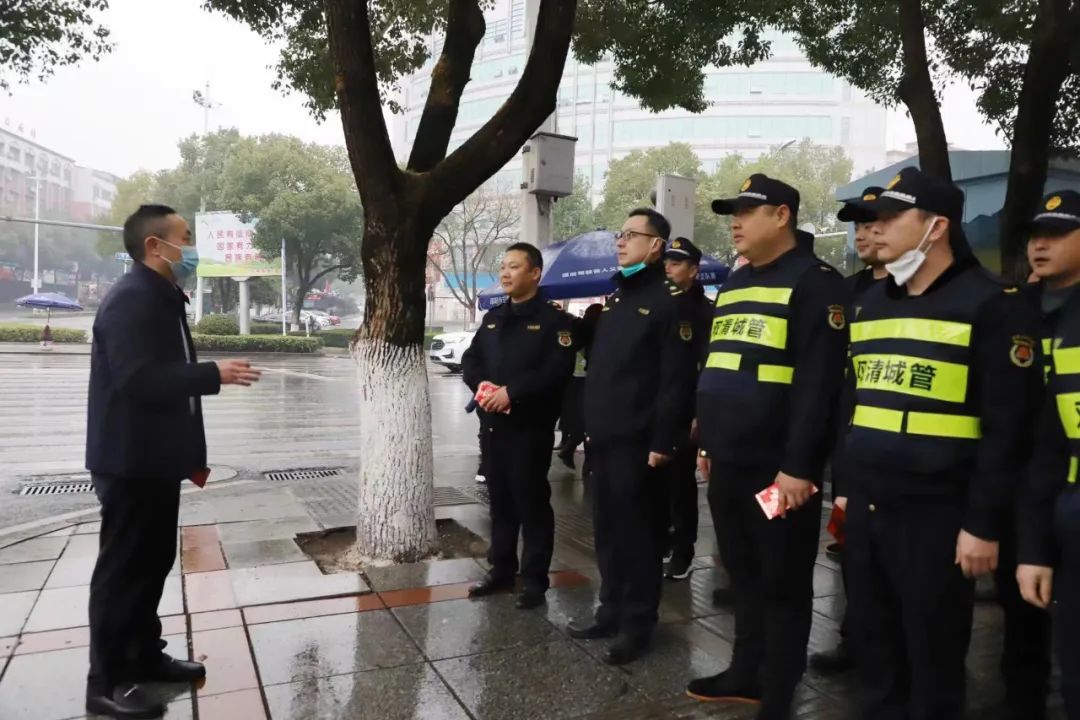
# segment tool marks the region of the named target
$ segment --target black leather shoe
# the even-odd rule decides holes
[[[836,674],[845,672],[854,668],[854,660],[846,645],[842,643],[832,650],[812,654],[809,658],[808,665],[813,669],[824,674]]]
[[[727,588],[715,588],[712,595],[712,601],[714,606],[729,607],[735,605],[735,598],[733,590],[729,587]]]
[[[150,682],[160,682],[191,683],[206,677],[206,667],[201,663],[173,658],[167,654],[163,654],[158,666],[150,670],[144,680]]]
[[[152,720],[164,716],[165,706],[149,697],[137,685],[127,684],[116,687],[111,696],[101,695],[88,695],[86,701],[86,710],[88,714],[106,716],[118,719]]]
[[[512,579],[507,580],[490,576],[488,576],[479,582],[471,586],[468,591],[469,597],[475,598],[488,596],[499,592],[505,590],[513,588],[514,583]]]
[[[748,704],[761,704],[761,692],[756,683],[741,681],[725,672],[716,675],[691,681],[687,687],[687,695],[697,700],[705,702],[726,702]]]
[[[546,591],[538,589],[525,588],[515,599],[515,608],[522,610],[529,610],[540,606],[544,604],[546,600]]]
[[[608,665],[618,666],[630,663],[642,657],[647,651],[649,647],[649,642],[647,638],[620,635],[603,656],[603,661]]]
[[[584,622],[572,622],[567,625],[567,632],[570,637],[576,639],[594,639],[611,638],[617,636],[617,629],[608,625],[603,625],[594,621],[586,621]]]

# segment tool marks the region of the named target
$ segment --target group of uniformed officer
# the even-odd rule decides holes
[[[1003,662],[1007,718],[1044,718],[1050,671],[1050,603],[1054,603],[1066,712],[1080,719],[1080,447],[1080,294],[1080,195],[1068,191],[1047,196],[1030,227],[1029,258],[1039,283],[1020,290],[983,270],[962,232],[963,193],[953,185],[911,168],[844,206],[839,218],[856,224],[856,251],[868,268],[846,280],[818,258],[797,227],[800,194],[784,182],[757,173],[745,181],[736,197],[713,202],[714,213],[731,216],[732,242],[748,263],[732,274],[709,306],[694,278],[701,253],[686,239],[669,240],[670,223],[652,209],[633,210],[617,235],[618,285],[590,330],[591,343],[583,409],[592,465],[595,542],[602,587],[594,617],[567,628],[573,638],[615,638],[604,659],[614,665],[633,661],[648,650],[661,596],[664,554],[670,551],[668,577],[685,578],[693,558],[697,518],[693,458],[708,483],[708,499],[735,607],[735,645],[727,671],[691,681],[686,692],[701,701],[758,703],[758,719],[789,718],[795,691],[806,666],[825,467],[831,460],[834,503],[847,510],[843,568],[848,604],[841,649],[811,660],[826,670],[857,666],[860,715],[871,719],[962,718],[965,705],[965,659],[971,634],[974,578],[993,572],[1007,622]],[[519,526],[524,533],[522,608],[542,603],[553,533],[547,476],[559,388],[571,376],[575,346],[567,317],[539,299],[540,254],[529,246],[513,246],[504,262],[503,283],[512,301],[487,315],[463,366],[471,388],[488,379],[501,389],[482,404],[491,457],[492,571],[472,592],[480,596],[513,584]],[[774,490],[780,516],[769,520],[756,496]]]

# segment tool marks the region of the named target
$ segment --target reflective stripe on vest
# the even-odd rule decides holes
[[[1067,478],[1067,482],[1070,484],[1074,484],[1077,482],[1078,468],[1080,465],[1076,456],[1071,456]]]
[[[1044,364],[1044,384],[1047,383],[1051,372],[1053,368],[1053,341],[1049,338],[1042,338],[1041,342]]]
[[[768,287],[750,287],[719,293],[715,303],[715,307],[721,307],[740,302],[757,302],[761,303],[787,305],[793,292],[792,288]]]
[[[759,382],[771,382],[785,384],[791,384],[793,379],[794,367],[779,365],[762,364],[757,366],[757,377]],[[738,371],[742,363],[742,356],[737,353],[723,352],[714,352],[709,354],[706,364],[707,368]]]
[[[786,347],[787,333],[787,319],[757,314],[730,314],[713,319],[710,342],[722,340],[749,343],[782,350]],[[752,290],[767,288],[748,288]]]
[[[964,439],[977,439],[981,437],[980,421],[978,417],[948,414],[893,410],[857,404],[851,422],[855,426],[896,433],[906,432],[907,434]]]
[[[853,323],[851,329],[851,343],[884,339],[913,340],[966,347],[970,345],[971,335],[971,324],[930,319],[908,318],[900,318],[858,322]]]
[[[968,370],[966,366],[954,363],[910,356],[875,354],[860,354],[852,358],[856,379],[856,388],[899,393],[946,402],[962,403],[966,395]]]
[[[1053,368],[1056,374],[1063,375],[1080,374],[1080,347],[1070,347],[1068,348],[1057,348],[1052,351],[1053,363]]]

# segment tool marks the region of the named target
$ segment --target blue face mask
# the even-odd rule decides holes
[[[620,268],[620,272],[623,277],[629,277],[646,268],[646,262],[640,262],[632,265]]]
[[[162,240],[163,243],[181,251],[181,258],[175,261],[168,261],[172,272],[177,284],[182,284],[191,276],[195,273],[199,263],[199,255],[196,247],[188,245],[182,246],[177,246]]]

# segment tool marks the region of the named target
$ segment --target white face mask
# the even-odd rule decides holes
[[[930,222],[924,234],[917,247],[904,253],[896,260],[883,266],[893,278],[897,286],[905,285],[914,275],[925,261],[927,257],[926,252],[932,242],[927,242],[939,216],[935,216]]]

